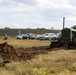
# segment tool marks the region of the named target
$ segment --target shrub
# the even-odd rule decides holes
[[[37,75],[49,75],[50,74],[50,70],[49,70],[45,68],[36,68],[34,74]]]

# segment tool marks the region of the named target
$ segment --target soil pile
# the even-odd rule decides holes
[[[33,58],[35,55],[47,53],[49,51],[54,51],[63,49],[61,48],[52,48],[52,45],[50,49],[50,46],[46,46],[34,47],[24,48],[20,48],[16,49],[10,45],[7,44],[7,42],[0,44],[0,66],[4,66],[6,62],[7,63],[10,63],[12,61],[24,61],[22,60],[26,61],[24,60],[29,60]]]
[[[33,47],[29,48],[31,47],[27,48],[23,49],[25,48],[20,48],[16,49],[13,47],[7,44],[7,42],[0,44],[0,58],[4,61],[2,62],[7,63],[11,61],[16,61],[29,60],[35,56],[36,55],[40,54],[47,53],[49,49],[49,46]],[[48,50],[47,51],[47,49],[48,49]]]
[[[7,44],[7,42],[0,44],[0,58],[2,58],[4,60],[10,59],[11,60],[16,60],[16,58],[18,58],[16,51],[13,47]]]
[[[17,49],[17,55],[18,55],[20,59],[18,60],[28,60],[32,59],[35,55],[47,53],[49,50],[50,52],[49,47],[50,46],[44,46],[46,47],[40,46],[42,47],[30,47],[32,48],[28,47],[30,48],[24,48],[26,49],[22,48]]]

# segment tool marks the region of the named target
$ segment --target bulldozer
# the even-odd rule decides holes
[[[57,40],[52,40],[50,46],[50,48],[58,48],[71,49],[76,49],[76,29],[72,28],[63,28],[61,31],[61,36],[56,39]]]

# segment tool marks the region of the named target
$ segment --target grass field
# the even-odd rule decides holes
[[[2,43],[6,42],[11,45],[15,48],[23,47],[23,48],[36,46],[46,46],[50,45],[50,41],[46,40],[47,41],[43,40],[45,41],[35,40],[28,40],[30,39],[22,40],[17,40],[16,38],[12,38],[8,40],[3,40],[3,37],[0,38],[0,43]]]
[[[0,75],[76,75],[76,50],[63,50],[65,49],[61,50],[49,52],[46,54],[44,54],[36,55],[33,59],[25,61],[18,62],[14,62],[6,64],[5,67],[0,67]],[[23,48],[27,47],[31,46],[29,47],[36,46],[42,46],[46,45],[45,46],[50,44],[50,41],[46,41],[32,40],[17,40],[13,38],[12,38],[9,40],[4,40],[1,38],[0,37],[0,41],[1,43],[6,42],[8,42],[8,44],[12,45],[17,48],[20,47],[25,47]]]

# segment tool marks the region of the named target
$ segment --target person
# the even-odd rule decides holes
[[[4,37],[4,40],[7,40],[8,38],[7,33]]]

